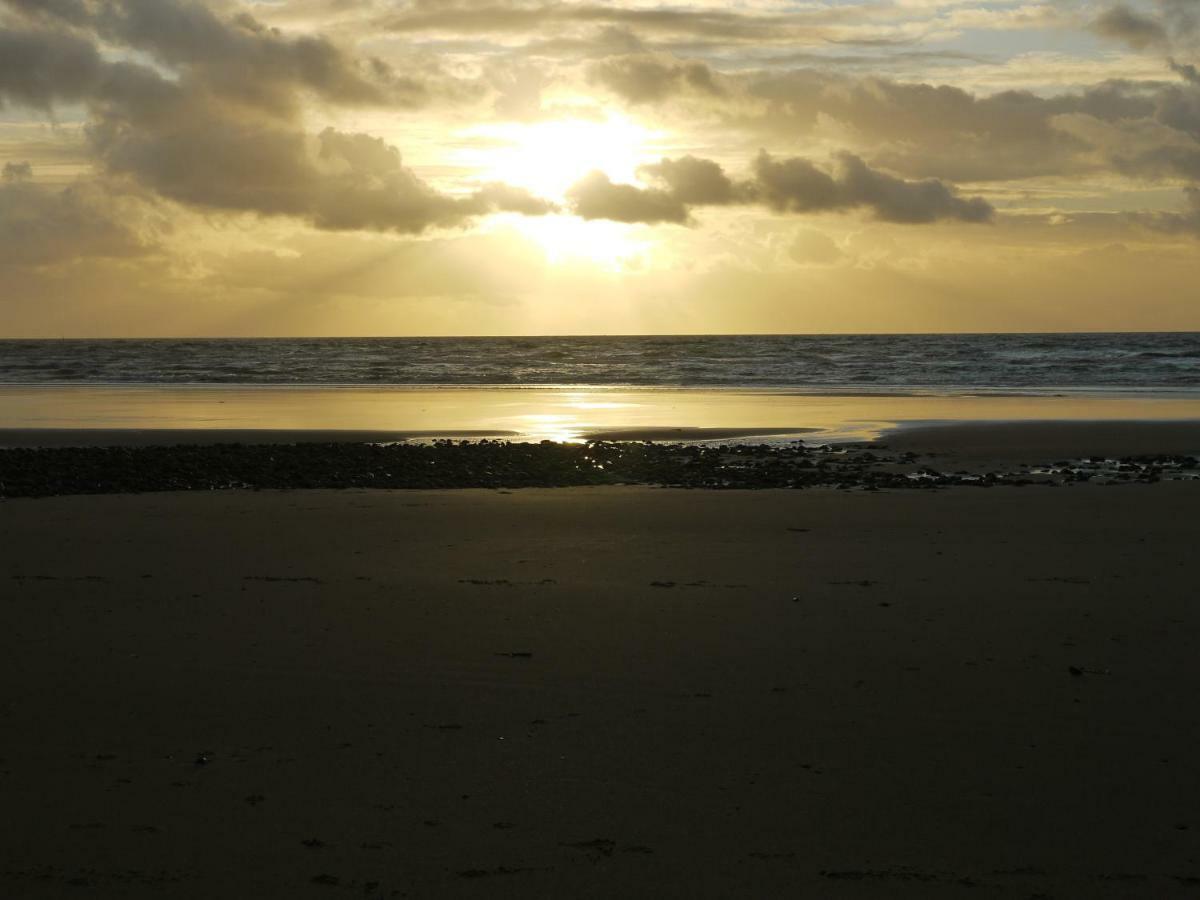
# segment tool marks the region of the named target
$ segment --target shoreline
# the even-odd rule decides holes
[[[310,382],[271,381],[253,382],[217,381],[55,380],[51,381],[0,381],[0,391],[78,389],[147,391],[162,390],[197,391],[395,391],[455,392],[460,391],[552,391],[689,393],[693,392],[774,394],[786,396],[875,397],[992,397],[1047,398],[1088,397],[1103,398],[1200,398],[1200,386],[1170,385],[1139,386],[1091,385],[1038,386],[1028,385],[995,387],[979,385],[938,384],[896,385],[826,385],[624,382]]]

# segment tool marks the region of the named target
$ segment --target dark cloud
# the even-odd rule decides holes
[[[92,9],[90,0],[5,0],[9,6],[33,17],[56,18],[78,25],[85,23],[91,15]]]
[[[821,170],[810,161],[802,158],[775,160],[763,150],[755,160],[756,193],[769,208],[779,213],[803,213],[843,208],[847,205],[842,198],[838,185],[831,175]]]
[[[540,214],[550,211],[550,205],[516,188],[492,185],[464,198],[439,193],[403,165],[399,151],[378,137],[327,129],[312,137],[287,122],[273,122],[212,102],[207,95],[172,86],[160,97],[161,84],[152,84],[149,96],[134,94],[135,100],[105,104],[89,130],[94,151],[110,173],[130,176],[164,196],[189,205],[232,211],[298,217],[326,230],[366,229],[418,233],[429,228],[461,226],[473,217],[500,210]]]
[[[1120,40],[1138,49],[1165,44],[1168,38],[1166,29],[1160,22],[1142,15],[1123,5],[1118,5],[1108,9],[1093,22],[1092,29],[1103,36]]]
[[[27,161],[22,162],[9,162],[4,165],[2,172],[0,172],[0,181],[7,182],[11,182],[26,181],[32,179],[33,175],[32,165]]]
[[[1157,4],[1166,23],[1168,31],[1177,42],[1186,43],[1194,41],[1200,33],[1200,11],[1195,0],[1157,0]]]
[[[689,220],[688,208],[669,192],[657,189],[642,189],[632,185],[614,183],[602,172],[596,171],[587,175],[572,186],[567,195],[570,211],[585,219],[604,219],[628,223],[668,223],[683,224]]]
[[[1195,65],[1180,63],[1172,59],[1168,61],[1169,65],[1172,70],[1186,81],[1192,84],[1200,84],[1200,72]]]
[[[854,78],[807,70],[751,80],[745,89],[752,100],[761,101],[729,113],[730,124],[747,130],[794,139],[815,131],[823,121],[848,127],[862,145],[871,147],[873,158],[893,169],[910,175],[946,177],[956,181],[1001,180],[1038,174],[1054,174],[1070,169],[1083,144],[1053,128],[1052,117],[1079,107],[1061,99],[1047,100],[1029,93],[1010,91],[981,98],[955,87],[899,82],[877,77]],[[1138,110],[1144,113],[1151,107],[1143,102]]]
[[[674,160],[664,158],[659,163],[641,166],[639,171],[650,178],[664,184],[669,193],[682,203],[690,205],[724,205],[743,201],[750,198],[753,192],[753,186],[733,182],[716,162],[688,155]]]
[[[73,34],[43,29],[0,27],[0,101],[47,109],[56,102],[79,100],[91,95],[106,68],[94,43]]]
[[[682,91],[694,91],[715,96],[722,94],[712,70],[700,61],[680,61],[643,54],[607,58],[588,67],[588,78],[592,83],[604,86],[631,104],[659,101]]]
[[[1152,17],[1120,4],[1109,8],[1092,26],[1095,31],[1124,42],[1137,49],[1149,48],[1169,54],[1165,63],[1184,84],[1159,86],[1151,99],[1154,108],[1139,118],[1129,117],[1115,123],[1104,133],[1112,141],[1095,143],[1091,149],[1119,173],[1138,178],[1200,181],[1200,71],[1193,63],[1179,60],[1179,54],[1194,56],[1200,48],[1200,5],[1194,0],[1156,0],[1157,16]],[[1200,231],[1200,209],[1195,188],[1188,188],[1188,197],[1193,211],[1185,214],[1170,213],[1142,218],[1159,230],[1193,232]],[[1149,146],[1143,137],[1153,134],[1158,139]],[[1130,139],[1136,132],[1143,140]]]
[[[1063,127],[1083,116],[1106,125],[1169,136],[1164,125],[1189,142],[1200,138],[1200,86],[1187,80],[1187,70],[1178,67],[1183,83],[1169,81],[1145,83],[1112,80],[1078,92],[1046,97],[1018,90],[980,96],[954,87],[900,82],[878,77],[857,78],[809,70],[743,79],[734,96],[744,96],[748,102],[725,104],[718,113],[729,127],[776,140],[795,141],[831,125],[852,136],[871,163],[911,178],[942,178],[956,182],[1002,181],[1052,175],[1081,176],[1113,169],[1114,148],[1105,145],[1100,138],[1114,129]],[[1146,170],[1146,178],[1164,177],[1162,166]]]
[[[402,164],[399,151],[376,137],[327,129],[316,136],[305,132],[300,112],[302,95],[312,92],[328,101],[348,104],[404,101],[390,70],[376,61],[358,61],[322,38],[290,38],[242,14],[223,20],[205,5],[184,0],[65,0],[52,4],[23,0],[4,0],[27,16],[28,27],[0,31],[0,100],[45,108],[60,102],[82,102],[90,110],[86,133],[92,157],[107,177],[125,179],[179,203],[202,208],[300,218],[324,229],[367,229],[417,233],[429,228],[460,226],[474,217],[504,210],[538,216],[552,210],[551,205],[517,188],[491,184],[467,196],[450,196],[433,189]],[[153,55],[161,66],[106,61],[96,48],[100,39]]]
[[[164,221],[144,201],[112,193],[102,184],[91,182],[77,184],[64,189],[49,189],[30,183],[25,172],[18,172],[18,177],[10,177],[10,165],[6,166],[0,188],[0,267],[34,268],[94,257],[123,258],[147,255],[156,248],[161,234],[168,229]]]
[[[1092,23],[1092,30],[1107,37],[1122,41],[1136,49],[1158,49],[1167,48],[1176,53],[1197,52],[1200,35],[1200,7],[1195,0],[1155,0],[1155,15],[1146,14],[1123,3],[1112,5]]]
[[[498,182],[486,184],[473,193],[464,203],[467,208],[475,210],[474,214],[481,215],[493,212],[507,212],[533,216],[545,215],[559,211],[556,205],[521,188]]]
[[[1110,163],[1117,172],[1136,178],[1186,179],[1200,181],[1200,146],[1159,145],[1148,149],[1129,151],[1119,148],[1111,152]]]
[[[4,0],[10,6],[43,24],[64,24],[93,32],[105,40],[145,52],[166,65],[204,70],[205,81],[247,93],[252,89],[262,98],[283,99],[293,87],[302,87],[332,102],[416,105],[424,101],[425,87],[416,80],[400,77],[385,63],[377,58],[359,59],[323,37],[304,35],[291,37],[268,27],[245,12],[223,19],[203,3],[180,0],[73,0]]]
[[[945,220],[956,220],[972,223],[984,223],[993,220],[994,208],[981,197],[963,198],[954,189],[938,179],[907,181],[870,168],[861,158],[849,153],[843,153],[838,156],[840,171],[837,183],[846,204],[853,207],[868,207],[879,220],[898,223],[919,224]]]
[[[823,119],[850,127],[886,166],[913,175],[938,175],[955,180],[1002,180],[1035,174],[1051,174],[1068,168],[1080,144],[1056,131],[1050,120],[1056,114],[1072,109],[1072,104],[1011,90],[981,98],[951,86],[896,82],[885,78],[845,78],[808,70],[760,80],[750,85],[750,95],[767,103],[763,112],[744,124],[764,131],[794,135],[813,131]]]
[[[962,198],[949,186],[939,180],[906,181],[873,169],[854,154],[842,153],[837,156],[837,171],[831,175],[820,170],[807,160],[797,158],[778,160],[761,151],[755,162],[756,183],[762,200],[775,211],[800,213],[866,207],[880,220],[908,224],[921,224],[944,220],[957,220],[974,223],[990,222],[995,212],[983,198]]]
[[[804,214],[865,208],[882,221],[917,225],[950,219],[979,224],[993,219],[994,208],[982,198],[962,198],[953,188],[938,180],[907,181],[873,169],[852,153],[838,154],[832,174],[803,158],[776,159],[763,151],[756,157],[752,180],[734,183],[717,163],[689,156],[643,167],[641,171],[664,187],[641,188],[626,184],[616,184],[597,171],[577,183],[569,193],[572,211],[585,218],[601,218],[627,222],[687,224],[690,220],[690,207],[761,203],[777,213]]]

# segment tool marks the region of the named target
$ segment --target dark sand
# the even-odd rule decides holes
[[[935,452],[970,460],[1012,461],[1017,460],[1046,462],[1090,456],[1116,457],[1163,454],[1200,455],[1200,421],[1066,422],[1062,421],[957,423],[941,425],[906,426],[882,436],[879,441],[894,449]]]
[[[227,492],[0,501],[0,798],[0,896],[18,898],[578,897],[1051,898],[1193,897],[1200,888],[1199,536],[1200,483],[867,493],[812,491],[708,492],[609,487],[507,492]]]

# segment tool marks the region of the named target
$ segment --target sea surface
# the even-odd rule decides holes
[[[1184,393],[1200,391],[1200,333],[1127,334],[687,336],[473,338],[49,340],[0,340],[0,383],[12,385],[181,385],[536,386],[557,385],[791,389],[821,393],[1085,392]]]

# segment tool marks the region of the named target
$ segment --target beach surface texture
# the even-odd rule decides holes
[[[1200,884],[1200,814],[1197,511],[1200,489],[1189,468],[1143,459],[1121,479],[1120,462],[1082,479],[1077,468],[1036,483],[865,490],[862,479],[803,490],[679,490],[648,485],[479,490],[220,490],[16,497],[0,502],[0,681],[0,896],[26,898],[566,897],[1077,898],[1190,897]],[[1029,452],[1086,453],[1096,434],[1041,431],[1004,437],[943,431],[888,450],[949,472],[1052,463]],[[1146,434],[1108,430],[1104,452],[1147,452]]]

